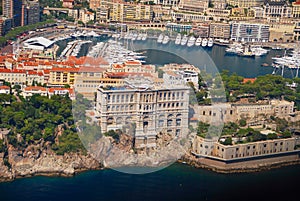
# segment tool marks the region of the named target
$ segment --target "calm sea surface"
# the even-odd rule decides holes
[[[0,183],[0,199],[17,201],[32,200],[39,201],[43,200],[62,201],[71,200],[76,201],[87,200],[108,201],[112,200],[119,201],[187,201],[214,200],[218,201],[227,200],[282,200],[286,201],[299,200],[294,197],[299,195],[300,166],[293,166],[257,173],[229,174],[231,175],[219,174],[206,170],[198,169],[181,164],[175,164],[167,168],[157,172],[144,175],[133,175],[121,173],[111,170],[89,171],[70,178],[52,177],[37,177],[20,179],[7,183]]]
[[[230,174],[220,174],[201,169],[197,169],[181,164],[175,164],[165,169],[154,173],[142,175],[133,175],[121,173],[111,170],[88,171],[70,178],[54,177],[38,177],[19,179],[12,182],[0,183],[0,201],[8,200],[21,201],[29,200],[44,201],[48,200],[59,201],[73,200],[126,201],[154,201],[159,200],[163,201],[216,200],[282,200],[286,201],[297,200],[295,197],[300,195],[299,187],[300,179],[300,166],[293,166],[267,171],[256,173]],[[271,57],[278,55],[282,55],[284,51],[271,51],[267,56],[259,58],[245,58],[225,55],[224,47],[219,46],[215,46],[211,49],[205,49],[197,47],[190,48],[173,45],[175,43],[170,43],[166,46],[159,45],[153,40],[149,40],[145,43],[139,41],[132,45],[133,49],[147,51],[147,62],[161,65],[167,63],[183,63],[188,62],[208,71],[214,72],[225,69],[246,77],[254,77],[272,72],[272,67],[261,67],[261,64],[266,63],[271,64]],[[86,54],[88,47],[87,45],[84,50],[81,51],[81,55]],[[66,44],[66,42],[60,42],[61,50]]]

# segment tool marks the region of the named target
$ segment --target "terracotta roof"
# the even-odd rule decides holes
[[[11,88],[9,86],[3,85],[4,86],[0,86],[0,90],[9,90]]]
[[[244,78],[243,81],[243,83],[245,83],[249,82],[254,83],[254,81],[257,79],[255,78]]]
[[[74,90],[70,88],[49,88],[48,91],[50,93],[55,93],[55,91],[68,91],[69,94],[74,94]]]
[[[24,91],[47,91],[47,88],[39,86],[28,86],[24,88]]]
[[[37,66],[40,65],[36,62],[33,62],[27,61],[29,62],[24,62],[24,66]]]
[[[122,64],[112,64],[112,67],[115,68],[119,68],[120,69],[124,67],[124,65]]]
[[[0,69],[0,73],[24,73],[25,75],[26,71],[25,70],[21,70],[15,69],[12,70],[8,69]]]
[[[126,60],[125,65],[141,65],[141,62],[139,61],[127,61]]]
[[[53,71],[60,72],[78,72],[79,70],[79,68],[53,68],[49,71],[51,72],[55,72]]]
[[[50,74],[50,70],[43,70],[44,74]]]

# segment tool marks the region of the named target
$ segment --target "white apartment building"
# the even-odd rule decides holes
[[[268,42],[270,33],[269,29],[269,25],[263,24],[255,24],[243,22],[233,22],[231,26],[231,40],[243,42]]]

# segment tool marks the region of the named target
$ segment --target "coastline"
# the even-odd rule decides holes
[[[63,159],[64,162],[60,162],[55,164],[49,164],[46,162],[48,157],[47,156],[43,157],[36,162],[36,164],[30,164],[32,165],[30,169],[24,169],[24,167],[30,165],[25,163],[29,158],[23,158],[22,162],[16,163],[10,170],[3,171],[4,166],[3,161],[1,161],[0,168],[1,172],[0,177],[0,182],[10,182],[20,178],[27,178],[37,176],[41,176],[52,177],[56,176],[61,177],[71,177],[82,172],[93,170],[102,170],[109,167],[105,167],[97,161],[89,156],[84,156],[76,154],[71,154],[63,156],[50,156],[56,158],[56,161],[60,161]],[[300,164],[300,159],[298,154],[291,155],[289,156],[273,157],[266,159],[253,160],[242,162],[236,162],[230,164],[205,158],[197,158],[191,154],[187,154],[176,162],[184,164],[194,167],[192,168],[204,169],[218,173],[223,174],[246,173],[250,173],[263,171],[267,171],[272,169],[276,169],[287,166],[298,165]],[[64,160],[67,158],[73,160]]]
[[[181,161],[187,163],[187,164],[196,168],[202,168],[210,170],[219,173],[227,174],[238,173],[247,173],[264,171],[283,167],[292,165],[296,165],[300,164],[300,158],[298,154],[295,154],[287,156],[272,157],[265,159],[256,159],[247,161],[239,162],[227,163],[206,158],[197,158],[190,154],[185,156],[184,157]]]

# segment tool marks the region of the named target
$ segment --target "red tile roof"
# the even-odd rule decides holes
[[[254,83],[254,81],[257,79],[255,78],[244,78],[243,81],[243,83],[245,83],[249,82]]]
[[[47,91],[47,88],[39,86],[28,86],[24,88],[24,91]]]
[[[141,62],[139,61],[127,61],[126,60],[125,65],[141,65]]]
[[[50,93],[55,93],[55,91],[68,91],[69,94],[74,94],[74,90],[70,88],[49,88],[48,91]]]
[[[24,73],[25,75],[26,71],[25,70],[13,69],[14,70],[6,69],[0,69],[0,73]]]
[[[79,70],[79,68],[60,68],[54,67],[56,68],[53,68],[49,71],[52,72],[78,72]]]
[[[9,86],[3,85],[4,86],[0,86],[0,90],[9,90],[11,88]]]

